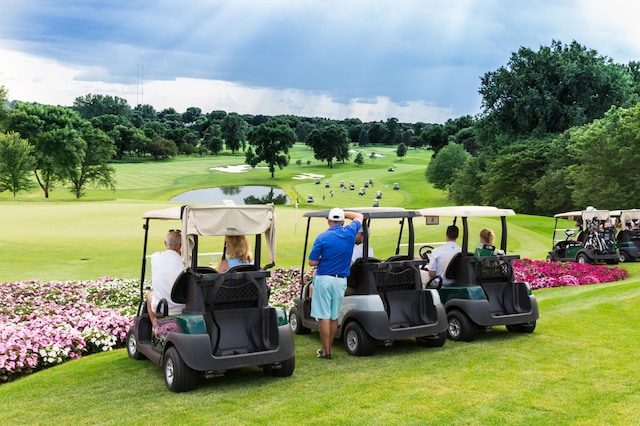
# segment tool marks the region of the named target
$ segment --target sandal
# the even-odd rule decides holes
[[[318,349],[317,352],[317,357],[321,359],[331,360],[331,354],[326,354],[325,356],[323,349]]]

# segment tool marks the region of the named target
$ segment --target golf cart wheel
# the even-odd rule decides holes
[[[288,377],[292,375],[295,369],[295,354],[294,356],[275,365],[267,365],[263,366],[263,371],[265,375],[276,377]]]
[[[619,262],[624,263],[630,261],[630,257],[627,252],[621,250],[619,253]]]
[[[475,338],[477,333],[477,328],[473,322],[469,319],[467,315],[459,311],[455,310],[448,313],[448,331],[447,331],[449,339],[456,341],[472,342]]]
[[[511,332],[526,333],[533,333],[536,327],[536,321],[526,323],[506,325],[507,330]]]
[[[195,371],[186,365],[175,348],[176,347],[172,347],[167,350],[165,355],[163,367],[166,387],[173,392],[185,392],[190,391],[196,388],[198,377]]]
[[[352,321],[346,326],[344,334],[344,345],[348,353],[355,356],[369,356],[375,353],[377,346],[377,341],[370,336],[362,327],[361,325],[354,321]]]
[[[576,260],[577,263],[586,264],[590,263],[590,261],[587,255],[583,253],[581,253],[577,255]]]
[[[552,262],[554,260],[552,256],[549,254],[548,256],[547,254],[546,261],[548,262]]]
[[[138,347],[137,338],[132,327],[128,331],[126,339],[126,344],[128,356],[132,359],[139,360],[145,359],[144,355],[138,351]]]
[[[289,315],[289,323],[294,333],[300,335],[309,334],[311,330],[303,326],[299,310],[296,306],[291,308]]]
[[[443,332],[436,335],[430,336],[416,337],[416,341],[418,345],[426,347],[441,347],[445,344],[447,336],[447,332]]]

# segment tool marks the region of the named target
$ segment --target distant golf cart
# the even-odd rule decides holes
[[[415,338],[419,346],[438,347],[445,343],[447,326],[446,315],[436,289],[422,289],[420,267],[425,265],[425,261],[414,256],[414,219],[418,213],[400,208],[354,208],[347,211],[356,211],[364,215],[364,230],[363,257],[353,263],[347,282],[347,288],[339,314],[339,325],[337,337],[343,339],[345,348],[350,355],[365,356],[374,354],[378,345],[404,339]],[[318,329],[318,322],[310,316],[311,302],[309,295],[310,282],[302,282],[300,296],[295,299],[289,315],[289,321],[296,334],[305,334]],[[368,256],[370,228],[397,230],[395,250],[384,260]],[[321,221],[326,228],[326,220],[329,210],[304,213],[308,219],[303,252],[302,277],[308,261],[307,257],[316,235],[310,235],[311,224],[319,225]],[[381,249],[375,249],[375,254],[380,255]]]
[[[255,366],[261,367],[265,374],[282,377],[291,375],[295,367],[294,339],[284,309],[268,306],[269,292],[266,281],[275,256],[275,214],[273,205],[253,205],[249,206],[185,206],[147,212],[143,216],[145,229],[140,286],[140,301],[134,323],[127,335],[127,350],[130,358],[138,360],[146,358],[163,368],[166,387],[175,392],[189,391],[196,387],[200,376],[210,378],[223,375],[226,370]],[[180,314],[170,314],[165,299],[158,304],[156,322],[152,325],[147,309],[145,282],[147,247],[151,222],[162,226],[164,235],[167,221],[176,221],[182,235],[182,257],[185,269],[177,278],[171,293],[172,301],[186,305]],[[237,266],[224,273],[219,273],[209,265],[210,255],[202,256],[202,247],[219,244],[224,259],[224,235],[246,235],[251,237],[254,254],[254,264]],[[264,243],[270,263],[260,268]],[[202,265],[197,261],[200,257],[203,261]]]
[[[443,217],[453,218],[451,224],[455,224],[459,219],[460,236],[458,243],[462,250],[451,258],[445,272],[445,277],[454,280],[453,284],[439,287],[438,291],[447,313],[449,339],[456,341],[474,341],[479,330],[495,326],[506,326],[507,330],[514,332],[531,333],[535,330],[539,315],[537,303],[528,284],[514,281],[512,261],[521,258],[517,255],[495,254],[476,256],[471,252],[475,246],[469,240],[469,219],[495,217],[501,220],[500,244],[495,253],[507,253],[507,224],[506,217],[515,215],[514,210],[482,206],[454,206],[452,207],[426,208],[417,211],[425,217],[427,226],[440,225]],[[434,246],[426,245],[420,248],[420,255],[427,260]],[[445,231],[439,229],[438,241],[444,238]]]
[[[640,209],[631,209],[627,210],[614,210],[610,211],[610,215],[620,227],[620,230],[617,232],[616,239],[617,246],[620,254],[620,262],[637,261],[640,257]]]
[[[621,255],[617,247],[615,227],[610,223],[610,212],[606,210],[587,209],[587,210],[566,212],[553,215],[556,219],[553,234],[553,247],[547,257],[547,261],[572,261],[580,263],[590,263],[605,262],[609,264],[617,264],[620,260]],[[574,228],[578,227],[577,237]]]

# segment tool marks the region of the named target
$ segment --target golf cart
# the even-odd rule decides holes
[[[364,217],[363,232],[363,257],[358,259],[352,264],[345,294],[339,313],[337,338],[343,338],[345,348],[350,355],[365,356],[374,354],[379,343],[389,344],[397,340],[415,338],[419,345],[430,347],[440,347],[445,343],[447,326],[445,312],[436,289],[422,288],[420,269],[426,262],[414,255],[413,219],[418,215],[414,212],[399,208],[367,208],[345,209],[361,213]],[[289,315],[290,326],[296,334],[306,334],[319,328],[317,320],[311,317],[311,299],[309,295],[310,282],[302,282],[300,296],[295,299]],[[397,233],[395,250],[384,260],[369,256],[369,232],[372,228],[381,234],[387,230]],[[314,237],[309,235],[312,223],[326,226],[327,210],[304,213],[308,219],[304,246],[301,278],[307,263],[307,255],[311,248]],[[374,252],[379,255],[383,250],[379,248]]]
[[[519,255],[507,254],[507,224],[506,217],[515,215],[514,210],[483,206],[455,206],[451,207],[425,208],[417,211],[425,218],[427,227],[440,224],[441,217],[452,217],[454,225],[459,218],[462,223],[461,230],[461,252],[454,255],[448,262],[444,276],[454,282],[450,285],[440,286],[438,290],[447,313],[449,339],[456,341],[473,341],[479,330],[485,330],[491,327],[504,325],[510,332],[532,333],[536,327],[536,322],[539,317],[537,302],[528,284],[514,281],[512,261],[520,258]],[[492,218],[501,219],[500,246],[489,252],[476,255],[470,251],[469,232],[469,218]],[[430,243],[419,248],[421,256],[428,260],[434,245]],[[437,238],[442,239],[445,233],[440,227]]]
[[[547,257],[547,261],[574,261],[580,263],[594,263],[603,261],[609,264],[617,264],[620,260],[620,254],[618,250],[615,235],[615,228],[610,221],[610,211],[590,209],[560,213],[553,216],[556,218],[553,235],[553,247]],[[573,226],[579,227],[577,236]],[[564,240],[558,234],[565,234]]]
[[[630,209],[628,210],[615,210],[610,212],[611,218],[616,220],[616,224],[619,224],[620,228],[616,236],[616,241],[620,256],[620,262],[636,261],[640,256],[640,229],[637,228],[640,221],[640,210],[636,209]]]
[[[177,393],[195,389],[200,375],[209,378],[223,375],[226,370],[255,366],[262,367],[265,374],[282,377],[291,376],[295,367],[295,352],[293,334],[288,324],[285,310],[268,306],[269,292],[266,281],[275,258],[275,214],[273,205],[253,205],[249,206],[185,206],[147,212],[143,216],[145,230],[140,285],[140,301],[133,325],[127,335],[127,348],[129,357],[138,360],[146,358],[163,368],[167,388]],[[158,304],[155,323],[151,321],[147,310],[145,284],[147,246],[151,223],[164,223],[169,220],[179,221],[182,241],[182,258],[185,269],[176,279],[171,294],[172,302],[186,305],[180,314],[169,314],[165,298]],[[235,266],[224,273],[219,273],[208,263],[212,253],[203,253],[205,247],[224,247],[224,235],[246,235],[254,241],[254,263]],[[270,263],[261,268],[264,243]]]

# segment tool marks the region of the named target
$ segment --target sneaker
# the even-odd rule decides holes
[[[323,349],[318,349],[317,352],[317,357],[321,359],[331,360],[331,355],[329,354],[325,355],[323,351]]]

